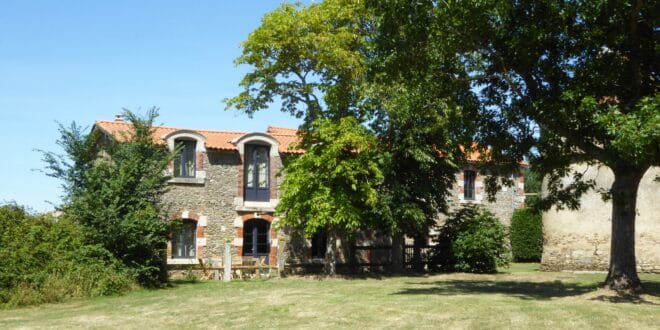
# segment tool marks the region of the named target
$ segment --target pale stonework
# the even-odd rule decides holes
[[[542,270],[591,270],[606,271],[609,264],[612,202],[604,202],[599,193],[592,191],[582,197],[580,210],[576,211],[563,210],[557,212],[554,208],[543,214],[544,242],[542,265]],[[638,270],[644,272],[660,272],[660,183],[653,180],[660,175],[660,168],[654,167],[646,172],[640,184],[637,202],[636,233],[635,237],[637,264]],[[585,179],[595,179],[599,188],[609,188],[613,181],[613,175],[610,169],[604,166],[575,165],[574,169],[585,174]]]

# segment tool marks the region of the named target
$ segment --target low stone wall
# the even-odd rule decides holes
[[[541,269],[547,271],[576,270],[584,270],[607,271],[609,263],[611,230],[611,215],[612,203],[602,201],[600,194],[592,191],[581,198],[582,208],[578,211],[557,211],[553,209],[543,214],[544,238],[544,245]],[[636,254],[638,271],[660,273],[660,184],[653,181],[655,177],[660,175],[660,168],[653,168],[648,170],[641,182],[638,194],[636,228]],[[610,187],[613,181],[613,175],[609,168],[596,166],[576,165],[574,169],[585,173],[585,178],[591,178],[595,179],[599,187],[605,188]]]

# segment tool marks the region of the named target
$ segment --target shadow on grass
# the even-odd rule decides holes
[[[648,294],[653,296],[656,297],[660,297],[660,281],[642,281],[643,291],[642,293]]]
[[[466,294],[502,294],[512,297],[529,300],[544,300],[582,295],[596,290],[601,287],[601,283],[582,284],[578,283],[567,283],[560,281],[544,282],[510,281],[466,280],[449,280],[432,282],[408,283],[419,287],[407,288],[394,294],[427,295],[444,295],[448,296]],[[615,303],[656,304],[645,299],[641,295],[619,294],[614,293],[610,295],[602,295],[589,299]],[[660,297],[660,282],[648,281],[643,283],[644,289],[643,294]]]
[[[522,299],[533,299],[540,300],[581,295],[593,291],[598,288],[598,284],[590,284],[586,285],[571,283],[564,283],[560,281],[546,282],[501,281],[471,280],[449,280],[427,283],[410,283],[418,285],[427,285],[427,287],[407,288],[395,294],[442,295],[481,294],[503,294]]]
[[[624,303],[641,304],[660,305],[649,301],[643,298],[642,295],[649,295],[655,297],[660,297],[660,282],[650,281],[642,281],[643,289],[640,295],[621,292],[619,293],[612,291],[608,294],[604,294],[590,299],[590,300],[610,302],[611,303]]]
[[[658,305],[658,304],[647,300],[642,297],[638,295],[628,294],[618,294],[614,295],[602,295],[589,299],[595,301],[600,301],[612,303],[622,303],[641,304],[654,305]]]
[[[171,279],[165,284],[163,288],[165,289],[176,288],[185,285],[190,285],[201,284],[205,282],[198,279],[188,279],[178,278],[176,279]]]

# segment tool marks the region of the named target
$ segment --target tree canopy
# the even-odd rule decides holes
[[[480,166],[493,174],[485,185],[491,197],[498,185],[494,178],[503,178],[499,183],[509,183],[505,174],[520,171],[520,163],[528,158],[535,171],[547,177],[549,193],[539,206],[578,209],[580,196],[594,187],[594,183],[571,171],[571,165],[580,162],[608,166],[615,174],[615,184],[604,194],[613,201],[611,262],[607,282],[612,289],[639,288],[634,251],[634,228],[636,193],[639,181],[648,168],[660,164],[660,117],[658,110],[658,3],[635,1],[441,1],[382,1],[328,0],[306,6],[286,4],[265,17],[261,26],[248,37],[237,63],[253,66],[240,85],[245,90],[227,104],[250,114],[281,98],[282,110],[304,118],[302,140],[312,135],[316,118],[335,120],[351,115],[377,137],[384,183],[378,187],[379,217],[391,231],[424,231],[434,215],[446,209],[445,198],[455,170],[465,156],[458,146],[482,148]],[[561,179],[572,174],[570,184]]]
[[[570,166],[577,162],[597,163],[612,168],[616,181],[606,194],[613,200],[611,261],[607,284],[615,289],[638,288],[640,283],[635,270],[634,237],[635,202],[639,181],[648,168],[660,164],[660,117],[658,109],[658,11],[658,3],[639,1],[476,1],[472,2],[427,0],[411,3],[398,1],[372,2],[382,22],[376,38],[380,48],[377,56],[387,58],[386,70],[394,77],[410,72],[470,81],[480,114],[475,138],[483,145],[489,145],[492,162],[513,165],[528,155],[533,166],[548,178],[549,194],[542,204],[545,208],[552,206],[578,208],[580,195],[592,188],[594,183],[574,172],[572,184],[565,184],[561,178],[571,173]],[[448,59],[459,62],[460,66],[440,67]],[[430,86],[427,95],[434,95],[435,86]]]
[[[338,194],[337,198],[324,198],[325,203],[347,202],[346,207],[367,201],[367,208],[358,212],[350,211],[350,221],[341,221],[341,229],[350,231],[366,224],[395,233],[423,236],[439,213],[447,209],[447,192],[454,180],[454,174],[463,154],[458,147],[459,141],[469,141],[469,125],[461,125],[463,115],[474,109],[468,99],[460,106],[455,99],[470,98],[468,83],[451,83],[462,88],[445,88],[446,95],[433,99],[421,93],[423,84],[442,85],[431,79],[409,82],[404,78],[393,81],[374,68],[384,65],[374,55],[373,35],[378,20],[361,0],[331,0],[307,6],[285,4],[263,18],[262,25],[252,32],[243,44],[243,53],[235,63],[251,65],[251,70],[240,83],[244,91],[227,101],[227,108],[235,108],[248,114],[264,109],[277,100],[282,102],[282,110],[305,120],[299,132],[306,154],[287,163],[285,173],[280,211],[292,222],[294,217],[304,218],[308,235],[327,225],[336,225],[329,221],[334,211],[338,219],[344,219],[345,206],[335,205],[319,213],[300,191],[315,194],[307,188],[312,186],[324,190],[320,194],[326,197]],[[334,183],[323,175],[309,176],[311,168],[316,173],[331,169],[322,162],[338,165],[335,169],[357,172],[359,166],[372,177],[367,190]],[[344,142],[356,143],[355,138],[368,139],[357,151],[338,155],[336,148],[341,149]],[[350,196],[354,201],[340,201],[338,196]],[[331,137],[339,142],[339,146],[326,139]],[[338,156],[339,163],[328,159]]]
[[[44,153],[48,174],[63,181],[66,188],[62,209],[66,218],[82,226],[85,239],[92,244],[100,244],[128,267],[141,285],[158,286],[167,280],[165,269],[165,248],[169,231],[159,199],[166,188],[167,178],[164,173],[173,155],[153,142],[153,122],[157,115],[157,109],[151,108],[143,119],[127,110],[124,114],[133,128],[124,141],[106,141],[98,130],[86,135],[79,126],[72,124],[70,128],[60,127],[61,137],[59,143],[66,153],[60,156],[51,152]]]
[[[245,76],[239,85],[244,89],[239,95],[226,100],[227,108],[235,108],[250,115],[257,111],[266,109],[277,100],[281,101],[281,110],[303,119],[305,128],[315,120],[328,117],[339,118],[350,115],[360,118],[364,76],[367,47],[368,15],[362,2],[353,0],[333,0],[311,5],[307,7],[286,3],[263,17],[262,24],[242,43],[243,53],[235,60],[236,64],[248,64],[254,69]]]

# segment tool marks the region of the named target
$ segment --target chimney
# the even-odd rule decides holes
[[[117,122],[123,122],[124,120],[124,115],[120,114],[116,115],[115,114],[115,118],[114,121]]]

